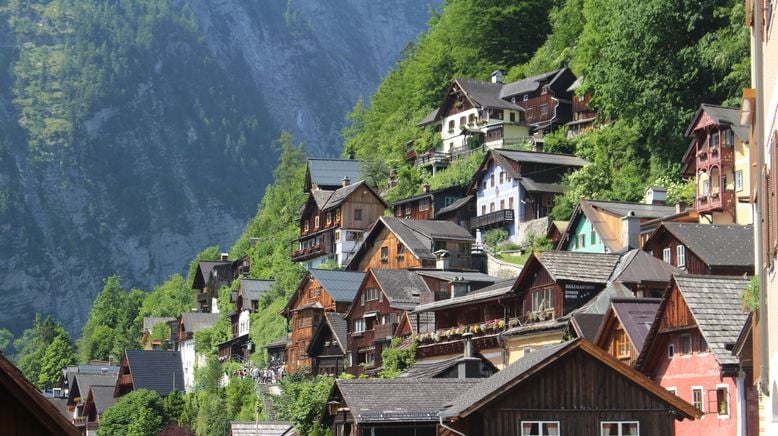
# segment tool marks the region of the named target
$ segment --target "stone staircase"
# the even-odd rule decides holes
[[[269,421],[276,421],[276,414],[274,408],[273,399],[273,395],[270,391],[272,387],[276,385],[272,385],[261,383],[257,383],[257,394],[262,403],[263,408]]]

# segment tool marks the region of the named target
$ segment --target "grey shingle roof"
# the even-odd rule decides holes
[[[416,273],[420,275],[448,281],[452,281],[460,279],[470,282],[488,283],[492,284],[506,280],[505,279],[488,275],[480,272],[472,271],[462,271],[440,270],[424,269],[426,270],[415,270]]]
[[[500,155],[508,159],[516,162],[549,164],[554,165],[574,166],[581,167],[587,165],[587,161],[576,156],[567,154],[552,153],[529,151],[520,151],[512,150],[496,149],[491,151]]]
[[[231,435],[236,436],[294,436],[297,434],[294,429],[292,423],[280,421],[261,421],[258,423],[254,421],[246,421],[244,422],[234,421],[230,423]]]
[[[406,270],[372,269],[371,274],[373,275],[389,301],[391,307],[402,309],[409,309],[418,304],[421,292],[426,292],[428,289],[423,279],[413,272]]]
[[[438,420],[438,413],[446,403],[463,391],[478,384],[479,380],[465,379],[420,379],[399,378],[395,379],[338,380],[336,384],[357,424],[399,422],[434,422]]]
[[[628,202],[589,200],[583,200],[595,207],[611,213],[620,217],[624,217],[631,213],[638,218],[659,218],[676,214],[677,212],[675,206],[660,205]]]
[[[499,83],[494,83],[474,80],[458,79],[455,81],[460,85],[462,90],[473,100],[478,104],[485,108],[492,108],[513,110],[520,111],[525,111],[522,107],[509,101],[505,100],[500,97],[501,92],[504,85]]]
[[[576,331],[576,333],[590,341],[594,341],[601,323],[604,316],[605,315],[593,313],[574,313],[570,319],[571,323]]]
[[[91,389],[92,396],[98,415],[102,415],[103,411],[115,404],[117,400],[114,395],[115,386],[103,386],[93,385]]]
[[[606,283],[611,275],[620,258],[620,254],[610,253],[594,253],[576,252],[548,251],[535,253],[535,255],[554,280],[570,280],[579,282],[594,283]]]
[[[440,310],[440,309],[454,307],[497,298],[510,293],[516,280],[515,278],[501,281],[494,284],[471,292],[465,295],[453,298],[443,300],[439,300],[434,302],[416,306],[413,313],[421,313]]]
[[[434,240],[455,240],[473,243],[474,239],[469,232],[454,223],[446,221],[418,220],[408,220],[391,217],[381,217],[379,220],[385,224],[403,243],[415,256],[421,259],[436,259],[432,249]]]
[[[740,109],[708,104],[701,104],[700,107],[694,117],[691,125],[687,128],[686,135],[688,138],[691,134],[691,130],[696,122],[701,112],[704,111],[720,125],[729,125],[737,136],[743,141],[748,141],[750,134],[748,127],[740,125]]]
[[[349,177],[352,182],[362,178],[361,174],[363,161],[347,159],[317,158],[309,158],[307,169],[312,184],[318,185],[320,187],[329,187],[340,186],[344,177]]]
[[[365,273],[357,272],[334,270],[312,269],[308,271],[320,284],[331,297],[337,302],[352,302],[364,278]]]
[[[251,301],[258,300],[268,291],[275,282],[275,280],[263,279],[244,279],[246,278],[240,280],[240,292],[242,292],[244,300],[247,299]]]
[[[184,380],[181,357],[178,351],[132,350],[125,350],[127,360],[132,377],[134,390],[143,389],[154,390],[159,396],[165,396],[174,390],[184,391]]]
[[[331,312],[326,314],[326,318],[328,323],[333,334],[338,341],[342,349],[345,353],[347,347],[348,327],[347,329],[348,322],[343,317],[343,313],[335,313]]]
[[[193,333],[214,326],[218,320],[220,314],[216,313],[188,312],[181,313],[184,331]]]
[[[543,183],[537,182],[527,177],[522,177],[518,180],[524,188],[529,192],[538,192],[559,193],[563,193],[564,189],[563,185],[558,183]]]
[[[198,264],[198,268],[192,287],[194,289],[202,289],[208,282],[210,274],[213,269],[218,266],[225,265],[229,265],[232,261],[200,261]]]
[[[665,222],[661,225],[710,267],[754,267],[754,244],[753,225],[721,225],[672,222]]]
[[[505,98],[534,91],[538,89],[540,85],[540,82],[548,79],[559,74],[564,71],[564,68],[543,73],[516,81],[508,83],[502,86],[500,97]]]
[[[462,356],[456,356],[451,358],[438,361],[424,361],[416,362],[409,368],[399,375],[398,378],[437,378],[442,376],[450,369],[462,360]],[[476,354],[475,357],[481,359],[482,363],[492,368],[493,372],[497,372],[497,370],[491,362],[480,354]]]
[[[565,347],[568,343],[562,343],[537,350],[523,357],[512,364],[476,385],[458,395],[450,402],[450,406],[440,413],[441,416],[446,417],[456,416],[472,405],[484,399],[488,396],[508,383],[519,377],[550,356]]]
[[[436,214],[436,217],[444,215],[450,212],[456,211],[461,207],[466,205],[473,200],[474,196],[472,195],[467,195],[457,200],[445,207],[440,209]]]
[[[652,282],[669,283],[672,274],[683,273],[675,267],[667,263],[662,261],[648,253],[639,249],[635,249],[628,252],[622,256],[611,277],[611,281],[617,281],[630,284],[635,283]]]
[[[731,364],[737,364],[739,359],[726,348],[736,342],[749,314],[743,310],[740,294],[748,286],[749,280],[745,278],[734,277],[685,275],[673,275],[674,280],[678,288],[695,320],[700,331],[720,365]]]
[[[661,304],[662,299],[656,298],[631,298],[627,299],[613,299],[611,308],[621,323],[631,342],[639,352],[643,349],[644,344]]]
[[[78,373],[80,374],[75,374],[73,384],[71,387],[69,395],[69,402],[75,394],[75,390],[73,389],[76,385],[79,394],[84,402],[87,398],[88,392],[92,386],[114,386],[118,377],[118,373],[102,374],[88,374]]]
[[[172,317],[143,317],[143,327],[144,331],[151,331],[154,326],[159,323],[167,323],[176,319]]]

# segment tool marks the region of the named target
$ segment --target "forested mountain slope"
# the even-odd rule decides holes
[[[104,276],[120,273],[128,286],[149,287],[183,268],[202,247],[217,244],[228,248],[254,213],[276,162],[272,141],[287,128],[315,154],[337,154],[340,150],[339,134],[345,114],[360,96],[369,95],[406,45],[421,31],[429,15],[427,3],[403,0],[389,4],[356,0],[275,0],[263,2],[184,0],[11,0],[0,4],[0,248],[0,299],[0,326],[17,331],[31,323],[35,311],[55,314],[71,332],[79,329]]]

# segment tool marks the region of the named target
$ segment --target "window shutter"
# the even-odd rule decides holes
[[[771,232],[772,230],[770,224],[772,222],[772,218],[770,215],[771,207],[769,207],[769,192],[771,184],[769,168],[764,168],[764,176],[761,182],[763,185],[762,193],[764,198],[757,198],[761,212],[761,221],[760,225],[762,226],[762,240],[768,242],[764,245],[768,245],[772,242]],[[762,266],[765,267],[769,265],[769,247],[762,247]]]
[[[776,170],[778,167],[778,145],[774,140],[771,149],[771,164],[768,173],[769,195],[768,200],[769,216],[770,220],[769,225],[771,231],[769,240],[769,252],[771,255],[775,253],[776,247],[778,247],[778,189],[778,177],[776,177]]]

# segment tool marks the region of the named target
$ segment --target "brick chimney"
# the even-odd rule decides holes
[[[430,189],[430,184],[426,182],[422,184],[422,189],[423,193],[429,193]]]
[[[229,259],[229,253],[225,252],[222,252],[220,255],[220,260],[223,261],[228,261]]]
[[[350,185],[350,179],[348,176],[344,176],[342,180],[342,187],[345,187]]]

